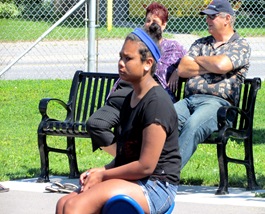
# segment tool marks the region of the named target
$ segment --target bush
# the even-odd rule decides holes
[[[4,3],[0,2],[0,18],[14,18],[20,15],[19,9],[17,7],[14,3]]]
[[[21,12],[21,18],[27,20],[36,21],[40,21],[42,20],[47,21],[53,15],[53,11],[51,7],[51,5],[49,1],[45,1],[43,2],[39,0],[33,0],[35,1],[29,0],[21,0],[19,1],[17,0],[16,3],[18,7]]]
[[[14,3],[14,0],[0,0],[0,3]]]
[[[179,17],[186,17],[191,16],[195,17],[199,16],[199,12],[209,4],[210,0],[180,0],[172,2],[173,1],[167,0],[161,0],[160,3],[167,7],[170,16]],[[150,0],[145,0],[147,1],[139,0],[129,0],[129,13],[131,17],[144,17],[145,15],[145,8],[152,2],[154,1]]]

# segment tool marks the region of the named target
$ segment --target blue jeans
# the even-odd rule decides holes
[[[142,179],[137,181],[137,182],[141,187],[147,200],[149,206],[150,214],[154,214],[165,213],[170,207],[174,202],[177,192],[178,186],[176,185],[170,184],[167,182],[160,181],[158,180]]]
[[[217,113],[218,109],[222,106],[230,106],[229,102],[221,98],[211,95],[197,94],[185,98],[181,100],[174,104],[175,109],[178,115],[178,120],[179,140],[180,154],[182,158],[182,164],[181,168],[183,168],[191,157],[195,151],[199,143],[204,142],[214,131],[218,130],[217,121]]]

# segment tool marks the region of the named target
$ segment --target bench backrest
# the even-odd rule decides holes
[[[72,84],[68,104],[73,111],[68,117],[69,121],[80,123],[75,125],[84,124],[93,113],[99,108],[104,105],[107,97],[115,81],[119,78],[119,74],[106,73],[102,73],[88,72],[76,71]],[[233,127],[239,127],[240,129],[244,129],[244,127],[252,127],[256,97],[257,93],[261,86],[261,82],[260,78],[254,78],[252,79],[245,79],[244,84],[241,85],[240,98],[237,106],[245,112],[246,112],[248,118],[246,121],[246,117],[240,117],[235,119],[234,122]],[[185,95],[184,90],[186,82],[186,78],[179,78],[178,89],[176,93],[176,97],[177,101],[184,98]]]
[[[238,118],[237,119],[234,124],[235,129],[237,127],[241,130],[243,130],[250,127],[253,128],[253,123],[255,107],[256,98],[258,90],[261,88],[261,79],[259,78],[255,78],[251,79],[246,79],[244,80],[244,84],[241,85],[241,89],[240,98],[237,108],[238,107],[246,113],[246,117],[242,117]]]
[[[237,114],[233,124],[233,127],[241,130],[246,128],[247,127],[252,127],[254,116],[255,105],[257,93],[261,86],[261,79],[259,78],[255,78],[251,79],[245,79],[243,84],[241,84],[241,86],[239,100],[236,106],[242,110],[246,113],[246,116],[242,117],[238,117],[238,114]],[[177,101],[184,98],[185,97],[185,93],[184,88],[185,90],[186,79],[184,78],[180,78],[178,84],[178,91],[177,89],[176,95]]]
[[[118,74],[103,73],[87,72],[77,71],[73,79],[72,84],[70,91],[69,99],[68,104],[72,111],[68,117],[69,121],[75,122],[84,123],[88,120],[89,116],[99,108],[104,105],[107,97],[115,81],[119,78]]]
[[[179,78],[178,83],[178,87],[176,93],[175,92],[176,97],[176,101],[178,101],[184,98],[185,96],[185,90],[186,80],[188,79],[183,78]]]

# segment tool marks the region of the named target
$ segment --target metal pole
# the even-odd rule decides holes
[[[113,10],[112,11],[113,7],[113,2],[112,0],[108,0],[107,3],[107,27],[108,31],[111,31],[112,29],[112,24]]]
[[[95,42],[95,38],[96,18],[96,0],[88,0],[90,1],[89,8],[89,28],[88,45],[88,61],[87,66],[88,64],[87,71],[88,72],[94,72],[96,71],[95,67],[96,61]]]
[[[35,46],[56,27],[60,24],[69,16],[76,10],[81,6],[83,5],[86,0],[80,0],[75,6],[65,13],[65,15],[63,16],[54,24],[45,32],[25,51],[19,56],[11,63],[3,69],[0,73],[0,77],[9,69],[18,61],[26,54]]]

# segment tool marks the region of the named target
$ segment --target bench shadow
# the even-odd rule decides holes
[[[264,142],[265,136],[265,129],[253,129],[253,144],[256,145],[265,144],[265,140]]]

